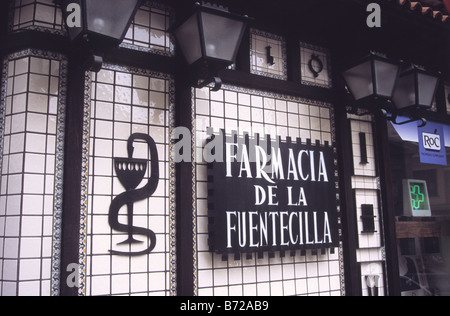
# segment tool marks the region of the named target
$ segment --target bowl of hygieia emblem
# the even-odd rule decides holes
[[[125,188],[128,191],[136,189],[143,180],[147,170],[148,160],[143,159],[123,158],[117,158],[114,160],[115,166],[115,170],[118,178],[121,183]]]

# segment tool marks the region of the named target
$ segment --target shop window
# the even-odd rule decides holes
[[[302,84],[327,88],[332,88],[332,78],[330,60],[330,54],[328,49],[322,47],[309,44],[301,42],[300,44],[301,48],[300,49],[301,53],[300,57],[301,63],[301,68]]]
[[[12,2],[13,13],[10,28],[11,31],[15,31],[27,29],[48,31],[59,34],[65,34],[64,26],[61,8],[55,4],[53,0],[16,0]]]
[[[145,51],[160,54],[172,56],[175,52],[174,39],[168,30],[171,24],[171,20],[173,19],[173,12],[167,6],[153,2],[146,2],[138,10],[121,46],[127,48]]]
[[[287,65],[286,42],[283,37],[254,29],[251,29],[251,50],[250,54],[251,60],[251,73],[253,74],[270,77],[283,80],[287,80]]]
[[[391,161],[396,215],[401,287],[402,295],[427,296],[450,296],[450,171],[448,164],[450,157],[449,143],[450,139],[450,126],[441,124],[429,123],[433,124],[430,132],[419,132],[416,124],[409,124],[405,126],[389,126]],[[419,137],[427,137],[431,134],[435,135],[432,147],[431,142],[423,144],[419,142]],[[433,158],[425,163],[424,156]]]

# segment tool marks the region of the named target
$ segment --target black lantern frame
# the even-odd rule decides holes
[[[410,65],[412,66],[405,70],[400,75],[393,99],[394,103],[399,111],[404,111],[410,109],[425,109],[423,110],[431,109],[437,92],[440,74],[438,73],[433,73],[426,71],[423,67],[416,65]],[[429,83],[425,81],[429,79]]]
[[[350,93],[356,102],[360,103],[360,104],[375,100],[379,103],[379,101],[390,101],[393,97],[396,85],[396,83],[401,71],[401,62],[392,61],[383,55],[372,51],[369,55],[349,66],[343,73],[344,80]]]
[[[120,45],[125,37],[138,9],[144,0],[57,0],[61,6],[65,22],[74,12],[67,9],[70,4],[77,4],[81,10],[81,27],[70,27],[65,23],[70,38],[73,43],[81,48],[87,54],[85,67],[97,72],[101,69],[104,58],[100,56],[111,49]]]
[[[437,91],[439,80],[439,75],[430,73],[426,71],[422,68],[414,65],[403,72],[401,66],[405,63],[390,60],[385,56],[371,51],[370,55],[353,64],[343,72],[343,77],[349,93],[353,98],[352,108],[348,113],[362,116],[370,114],[374,112],[380,111],[386,119],[398,125],[407,124],[416,121],[422,121],[421,127],[427,125],[427,120],[421,116],[421,110],[426,110],[431,108]],[[412,118],[411,120],[400,122],[397,121],[399,115],[406,115]],[[370,109],[369,111],[362,113],[357,109],[361,107]]]
[[[190,68],[193,84],[196,88],[202,88],[214,82],[213,92],[221,89],[222,80],[217,76],[219,71],[227,68],[235,62],[241,43],[246,31],[248,24],[252,19],[246,16],[231,13],[225,8],[220,6],[197,2],[194,6],[194,13],[185,21],[173,27],[176,38],[187,62]],[[197,82],[201,79],[208,78],[200,84]]]

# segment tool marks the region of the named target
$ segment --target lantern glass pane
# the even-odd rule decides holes
[[[415,73],[412,72],[402,76],[398,79],[397,84],[394,95],[394,102],[397,108],[398,109],[402,109],[416,105],[415,81]]]
[[[398,65],[379,60],[375,60],[375,70],[376,86],[377,88],[376,95],[391,98],[393,94],[398,74],[399,69]]]
[[[202,12],[202,19],[204,36],[206,53],[206,57],[223,60],[232,63],[234,60],[236,53],[239,48],[239,42],[245,23],[241,21],[216,15],[210,13]]]
[[[359,100],[374,94],[371,62],[367,61],[348,70],[343,73],[345,80],[350,91],[356,100]]]
[[[197,14],[195,14],[176,30],[176,37],[180,46],[189,65],[194,63],[202,57],[202,53],[200,35]]]
[[[427,107],[431,107],[435,96],[435,93],[438,81],[438,78],[433,76],[421,73],[419,73],[418,76],[419,98],[419,105],[422,106]]]
[[[87,17],[86,25],[89,32],[97,33],[107,37],[109,37],[119,41],[122,40],[128,28],[132,18],[132,16],[140,0],[129,0],[125,1],[121,0],[85,0]]]

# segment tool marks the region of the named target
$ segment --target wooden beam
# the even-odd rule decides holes
[[[445,228],[450,224],[450,222],[421,222],[418,221],[414,222],[397,222],[396,224],[397,238],[400,239],[426,238],[439,238],[445,236],[450,236],[450,230]]]

